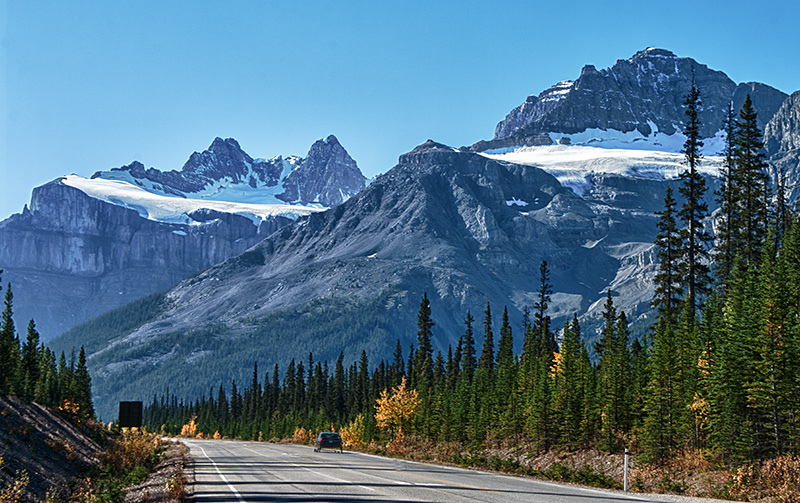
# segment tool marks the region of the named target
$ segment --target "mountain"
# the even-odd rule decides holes
[[[249,250],[180,283],[163,296],[149,300],[148,311],[134,307],[119,319],[138,317],[147,321],[119,330],[109,342],[108,319],[77,328],[54,341],[56,349],[85,344],[94,376],[98,410],[111,414],[116,400],[132,398],[143,390],[163,392],[166,384],[179,395],[198,395],[224,381],[247,379],[253,360],[268,366],[312,353],[316,359],[334,360],[341,351],[353,358],[363,349],[375,358],[389,355],[397,339],[406,347],[415,340],[417,306],[425,291],[431,300],[435,327],[434,348],[444,351],[459,339],[467,309],[476,314],[490,301],[497,314],[506,305],[516,329],[521,325],[523,307],[535,303],[540,262],[547,260],[555,290],[551,307],[557,324],[571,314],[589,312],[610,287],[634,322],[646,311],[652,288],[654,218],[652,211],[666,186],[661,180],[641,178],[641,185],[620,181],[617,197],[607,192],[581,197],[544,170],[453,148],[430,141],[400,157],[398,165],[348,201],[328,211],[310,214],[283,228]],[[179,378],[203,367],[203,375],[191,380]]]
[[[632,141],[650,137],[650,143],[657,143],[660,136],[670,136],[682,131],[685,120],[683,104],[693,78],[701,93],[702,107],[699,114],[701,137],[713,138],[721,128],[730,103],[739,108],[748,92],[751,96],[763,128],[788,95],[767,85],[756,83],[737,84],[721,71],[712,70],[690,58],[680,57],[664,49],[648,48],[625,60],[618,60],[611,68],[600,70],[589,64],[583,68],[578,79],[561,81],[538,95],[530,95],[524,103],[513,110],[496,126],[493,145],[484,145],[482,149],[509,146],[507,138],[516,138],[518,146],[533,145],[525,139],[536,138],[540,145],[549,135],[551,142],[569,135],[597,136],[597,132],[616,132],[618,137],[627,137]]]
[[[445,351],[459,339],[468,309],[477,317],[490,301],[496,316],[508,306],[517,345],[521,345],[522,310],[535,302],[541,261],[548,261],[554,293],[549,308],[556,327],[573,314],[580,315],[584,338],[591,351],[606,293],[610,290],[617,308],[626,312],[634,334],[642,334],[649,324],[655,262],[656,211],[663,208],[664,193],[683,169],[682,104],[694,73],[704,101],[705,146],[701,169],[709,188],[706,199],[712,209],[722,144],[716,121],[743,92],[752,94],[770,135],[771,158],[794,155],[796,144],[783,138],[796,132],[796,99],[760,83],[735,84],[723,74],[663,50],[649,49],[602,72],[586,67],[580,79],[542,93],[507,116],[519,118],[518,125],[470,147],[454,148],[430,141],[399,157],[399,164],[338,207],[303,216],[237,256],[185,280],[167,292],[138,301],[74,329],[52,343],[64,349],[86,344],[101,414],[113,414],[113,402],[122,399],[147,399],[167,389],[181,396],[197,396],[232,379],[244,382],[251,377],[252,363],[287,365],[292,358],[336,359],[341,352],[349,362],[365,349],[373,360],[389,357],[398,339],[405,348],[416,339],[416,315],[423,292],[430,298],[435,322],[433,348]]]
[[[366,180],[354,161],[332,134],[323,140],[319,140],[312,145],[305,159],[300,162],[297,168],[291,171],[283,181],[284,192],[275,197],[285,202],[292,204],[317,204],[327,207],[332,207],[342,203],[353,194],[357,193],[365,187]]]
[[[180,280],[242,252],[294,219],[342,202],[363,188],[366,183],[356,164],[334,136],[315,142],[306,158],[253,159],[232,139],[215,139],[207,151],[193,153],[180,171],[147,170],[140,162],[94,174],[90,179],[71,174],[34,189],[30,205],[0,223],[0,269],[4,269],[3,280],[12,282],[17,318],[23,320],[34,318],[45,341],[74,326],[141,297],[170,287]],[[310,198],[308,188],[318,191]]]

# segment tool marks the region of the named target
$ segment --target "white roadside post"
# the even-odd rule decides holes
[[[624,492],[628,492],[628,479],[629,457],[629,449],[625,447],[624,460]]]

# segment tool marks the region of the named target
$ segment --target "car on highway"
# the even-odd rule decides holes
[[[314,441],[314,452],[320,452],[324,448],[338,450],[341,454],[342,450],[342,440],[339,434],[335,432],[320,432]]]

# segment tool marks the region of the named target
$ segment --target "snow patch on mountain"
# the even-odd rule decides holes
[[[295,219],[323,209],[305,206],[288,205],[273,198],[264,198],[264,189],[252,188],[246,185],[226,186],[219,184],[215,193],[212,189],[205,195],[209,198],[199,199],[170,196],[157,193],[155,187],[146,187],[123,180],[112,180],[101,178],[88,179],[74,174],[61,178],[64,184],[78,189],[92,197],[113,204],[135,210],[144,218],[165,223],[180,224],[200,224],[188,215],[196,210],[207,209],[243,216],[251,220],[256,226],[268,218],[278,216]],[[271,199],[278,202],[262,202],[266,199]],[[223,197],[231,199],[223,200],[216,200]]]
[[[642,150],[619,148],[606,148],[582,145],[553,145],[551,146],[521,147],[484,152],[483,155],[489,158],[516,164],[535,166],[544,170],[557,178],[563,186],[571,188],[577,195],[582,196],[591,188],[591,176],[599,174],[609,174],[649,180],[671,180],[677,178],[685,168],[683,154],[653,150]],[[705,156],[699,168],[702,173],[718,177],[723,158],[716,156]]]

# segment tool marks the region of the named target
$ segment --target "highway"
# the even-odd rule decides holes
[[[222,440],[182,440],[189,448],[194,472],[190,479],[191,502],[342,502],[346,501],[409,502],[572,503],[713,501],[610,491],[542,481],[534,479],[401,460],[345,451],[341,453],[325,450],[317,454],[308,446],[288,445]]]

